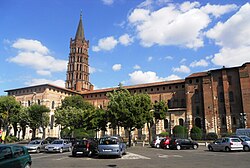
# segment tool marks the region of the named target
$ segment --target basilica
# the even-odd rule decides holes
[[[148,93],[152,102],[164,100],[168,105],[168,111],[165,119],[160,121],[154,128],[155,135],[165,131],[171,132],[174,126],[179,125],[185,126],[189,130],[194,126],[200,127],[204,133],[214,132],[219,135],[227,133],[234,132],[238,128],[250,128],[250,94],[250,63],[248,62],[240,66],[228,68],[223,67],[219,69],[196,73],[191,74],[184,79],[142,84],[127,86],[123,86],[132,93]],[[106,96],[108,92],[112,92],[115,88],[108,88],[95,90],[89,79],[89,57],[88,53],[89,45],[89,41],[85,39],[84,30],[81,16],[80,18],[75,37],[70,39],[70,51],[66,75],[65,88],[49,84],[45,84],[6,90],[7,94],[16,98],[22,105],[27,107],[34,103],[44,105],[50,108],[50,123],[46,130],[46,136],[55,137],[60,137],[61,126],[55,126],[54,110],[61,105],[61,101],[67,96],[80,95],[87,101],[97,107],[106,109],[108,101]],[[134,131],[133,135],[139,139],[143,135],[148,135],[148,131],[146,127],[139,130]],[[109,129],[106,134],[116,134],[116,130]],[[29,131],[27,129],[26,138],[32,138]],[[122,130],[122,136],[126,136],[126,130]],[[37,131],[37,137],[42,136],[41,132]],[[102,135],[99,132],[98,136]]]

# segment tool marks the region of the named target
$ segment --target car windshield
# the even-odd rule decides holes
[[[239,137],[245,141],[250,141],[250,138],[246,136],[242,136],[244,137]]]
[[[118,140],[115,138],[101,138],[99,142],[100,145],[107,145],[114,144],[118,144]]]
[[[63,141],[56,140],[51,143],[52,144],[63,144]]]
[[[36,144],[40,144],[41,141],[32,141],[28,144],[33,144],[31,145]]]

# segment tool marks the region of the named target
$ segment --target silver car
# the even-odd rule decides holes
[[[239,150],[239,151],[243,150],[243,146],[242,141],[238,138],[229,137],[225,137],[225,138],[215,140],[214,142],[209,144],[208,147],[209,150],[212,151],[226,151]]]
[[[28,151],[29,152],[33,152],[40,153],[41,151],[45,151],[45,147],[49,144],[46,140],[32,140],[34,141],[30,141],[29,144],[26,145],[26,147]]]
[[[69,151],[70,152],[72,148],[72,146],[71,142],[67,141],[68,140],[58,139],[60,140],[55,140],[50,144],[45,147],[45,152],[59,152],[61,153],[65,151]]]
[[[234,137],[239,138],[242,142],[243,146],[243,150],[246,151],[250,151],[250,138],[248,136],[244,135],[238,135],[234,136],[231,137]]]
[[[98,146],[98,155],[99,157],[104,156],[115,156],[122,157],[123,154],[126,154],[126,144],[124,143],[122,138],[117,136],[106,136],[102,138],[100,138]]]

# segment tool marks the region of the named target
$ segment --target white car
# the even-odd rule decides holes
[[[26,147],[28,151],[29,152],[33,152],[40,153],[41,151],[45,151],[45,147],[49,144],[48,141],[44,140],[32,140],[34,141],[30,141],[29,144],[26,145]]]
[[[152,139],[154,140],[150,143],[151,147],[158,148],[160,148],[160,143],[163,138],[164,137],[158,137],[158,136],[154,139]]]
[[[68,141],[67,140],[59,139],[60,140],[55,140],[50,144],[45,147],[45,152],[59,152],[61,153],[65,151],[69,151],[70,152],[72,148],[72,144]]]
[[[236,150],[241,151],[243,150],[243,146],[242,141],[238,138],[230,137],[226,137],[224,138],[215,140],[214,142],[209,144],[208,147],[209,151],[234,151]]]

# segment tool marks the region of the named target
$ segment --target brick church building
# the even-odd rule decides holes
[[[195,125],[201,128],[204,133],[214,132],[219,135],[230,132],[234,132],[238,128],[250,128],[250,62],[238,67],[225,68],[217,69],[204,72],[196,73],[191,74],[184,79],[151,83],[141,84],[130,86],[123,86],[132,93],[146,93],[150,95],[152,102],[163,100],[168,103],[169,109],[165,119],[159,122],[155,128],[155,133],[158,134],[165,130],[170,132],[175,125],[182,125],[190,130]],[[61,102],[65,97],[78,94],[82,96],[87,101],[97,107],[106,109],[108,101],[106,96],[107,92],[112,92],[115,88],[110,88],[94,90],[93,86],[89,80],[89,66],[88,61],[89,57],[88,53],[89,41],[85,39],[84,31],[82,21],[82,16],[80,19],[75,37],[70,39],[70,50],[66,78],[65,88],[60,87],[49,84],[45,84],[7,90],[8,95],[13,96],[24,106],[29,106],[33,103],[45,105],[51,109],[50,114],[50,126],[46,128],[46,136],[55,136],[60,137],[60,126],[54,127],[54,111],[57,106],[60,106]],[[148,135],[147,127],[134,131],[134,136],[140,137],[142,134]],[[108,134],[115,134],[117,130],[108,130]],[[28,130],[26,138],[31,138]],[[126,136],[124,130],[121,136]],[[38,131],[37,136],[43,135]]]

